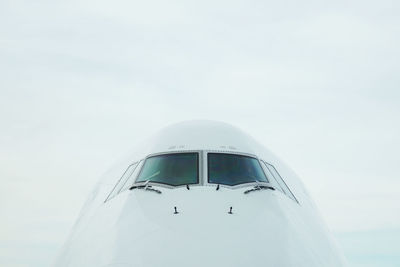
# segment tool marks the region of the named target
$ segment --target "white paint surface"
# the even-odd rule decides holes
[[[244,187],[221,187],[217,192],[216,185],[207,184],[206,172],[201,171],[200,184],[191,186],[190,191],[183,187],[173,188],[152,184],[161,190],[161,194],[139,189],[125,191],[104,202],[125,169],[120,169],[119,175],[105,176],[87,202],[69,239],[55,265],[56,267],[93,266],[136,266],[145,267],[178,266],[265,266],[309,266],[344,266],[344,258],[332,240],[331,235],[322,222],[315,207],[298,178],[278,159],[251,138],[239,130],[227,124],[207,121],[192,121],[171,126],[163,130],[126,160],[125,170],[133,162],[157,153],[200,150],[233,153],[251,154],[272,164],[277,168],[300,203],[294,201],[279,191],[263,190],[245,194],[245,190],[255,185],[251,183]],[[202,163],[208,162],[204,152]],[[174,214],[174,207],[177,207],[179,214]],[[231,206],[234,214],[228,214]],[[206,170],[206,165],[200,165]]]

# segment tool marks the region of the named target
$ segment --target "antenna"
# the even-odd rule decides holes
[[[232,207],[230,207],[230,209],[228,213],[229,214],[233,214],[232,209]]]

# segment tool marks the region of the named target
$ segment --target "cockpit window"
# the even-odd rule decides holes
[[[140,161],[130,164],[116,184],[111,192],[108,196],[106,200],[106,201],[110,199],[129,188],[133,182],[131,182],[132,177],[135,177],[139,168],[138,167],[141,161]]]
[[[274,166],[266,162],[263,162],[269,171],[273,176],[276,181],[280,186],[284,193],[290,198],[298,203],[299,203],[298,201],[283,179]]]
[[[197,184],[199,181],[198,153],[176,153],[174,154],[167,154],[155,156],[147,158],[137,179],[136,182],[143,182],[147,181],[175,186],[193,184]]]
[[[255,158],[247,156],[233,154],[215,153],[208,153],[208,181],[209,183],[233,186],[246,183],[256,182],[268,182],[268,180],[264,173],[258,160]]]

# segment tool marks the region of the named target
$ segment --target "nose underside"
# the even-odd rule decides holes
[[[106,208],[115,212],[112,221],[100,215],[93,217],[92,222],[93,229],[88,227],[84,233],[86,240],[91,240],[81,247],[92,246],[89,250],[79,252],[81,260],[69,266],[106,267],[145,267],[216,266],[221,267],[256,266],[336,266],[324,263],[316,253],[315,243],[310,236],[311,229],[297,215],[298,204],[274,191],[260,191],[245,195],[241,189],[234,190],[222,189],[218,191],[210,188],[194,188],[189,190],[184,189],[168,190],[164,189],[162,194],[137,190],[130,191],[123,197],[110,201]]]
[[[166,198],[162,203],[149,201],[148,197],[152,198],[157,196],[148,196],[148,193],[136,192],[136,202],[126,204],[124,211],[135,210],[136,205],[140,206],[144,217],[148,219],[146,227],[138,228],[133,228],[139,218],[134,216],[122,216],[118,222],[118,230],[115,241],[113,262],[126,263],[135,266],[151,267],[180,266],[280,266],[301,266],[301,262],[293,256],[300,250],[304,250],[304,246],[297,239],[298,235],[288,219],[287,214],[283,212],[276,197],[269,192],[257,192],[252,195],[246,196],[239,192],[235,192],[235,198],[226,197],[233,192],[208,192],[199,197],[187,198],[185,202],[178,201],[179,198]],[[313,266],[310,261],[306,266]],[[200,193],[193,190],[192,194]],[[307,252],[302,252],[305,257]]]
[[[136,245],[132,246],[133,242],[129,237],[120,239],[118,251],[115,256],[115,261],[134,262],[140,266],[158,267],[165,266],[246,266],[292,266],[290,252],[287,247],[293,246],[290,242],[287,231],[267,231],[257,224],[237,226],[227,226],[223,224],[223,219],[212,227],[208,224],[199,224],[190,229],[181,230],[171,229],[160,229],[143,236],[136,240]]]

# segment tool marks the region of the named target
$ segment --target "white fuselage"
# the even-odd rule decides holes
[[[134,154],[105,175],[87,201],[69,239],[64,246],[55,264],[58,267],[137,267],[159,267],[214,266],[222,267],[247,266],[302,266],[307,267],[336,266],[344,266],[344,259],[320,218],[318,213],[301,182],[292,171],[271,153],[241,131],[227,124],[200,121],[182,123],[167,128],[140,148],[136,149]],[[161,191],[161,194],[144,188],[122,191],[117,194],[109,195],[130,163],[138,161],[137,173],[147,158],[153,155],[195,152],[199,154],[199,183],[194,185],[173,187],[152,183],[152,188]],[[258,184],[243,184],[236,186],[212,185],[207,178],[207,153],[225,153],[243,155],[250,155],[258,160],[267,162],[275,166],[296,198],[296,201],[280,190],[258,190],[245,194],[243,193]]]

